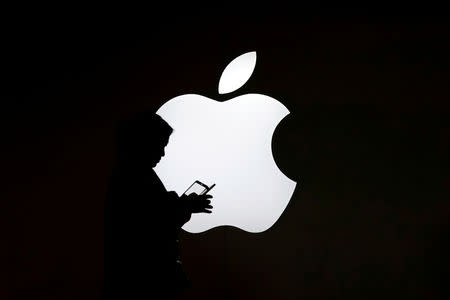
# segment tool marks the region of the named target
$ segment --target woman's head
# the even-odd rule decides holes
[[[131,167],[135,167],[154,168],[164,154],[164,147],[168,144],[169,138],[173,130],[169,124],[158,115],[152,112],[140,112],[133,117],[123,121],[119,124],[117,132],[117,155],[120,164],[125,164]]]

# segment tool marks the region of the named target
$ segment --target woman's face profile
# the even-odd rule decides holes
[[[155,154],[153,159],[152,160],[152,168],[156,166],[160,161],[163,156],[164,158],[165,152],[165,147],[167,146],[169,139],[169,137],[168,137],[158,145],[157,146]]]
[[[151,167],[154,168],[160,161],[163,156],[164,158],[165,152],[165,148],[168,144],[170,136],[167,136],[157,143],[152,147],[151,148],[148,154],[149,156],[149,162]]]
[[[149,116],[140,116],[133,119],[123,121],[119,127],[117,133],[118,157],[119,164],[124,167],[134,169],[141,171],[150,168],[154,168],[165,154],[165,148],[168,144],[172,129],[167,123],[156,115]]]

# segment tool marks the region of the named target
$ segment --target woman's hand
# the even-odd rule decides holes
[[[170,191],[166,194],[168,194],[168,197],[169,201],[175,201],[179,198],[178,194],[174,191]]]
[[[198,195],[195,193],[193,193],[189,195],[185,195],[181,196],[182,199],[190,212],[191,213],[211,213],[211,209],[214,208],[210,205],[211,201],[212,195],[205,194],[203,195]]]

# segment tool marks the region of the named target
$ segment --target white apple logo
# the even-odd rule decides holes
[[[230,225],[252,233],[262,232],[270,228],[280,217],[290,200],[297,184],[284,175],[278,168],[273,158],[271,146],[272,136],[277,125],[289,112],[285,106],[275,99],[261,94],[246,94],[221,102],[196,94],[185,94],[169,100],[158,109],[157,114],[167,121],[174,129],[165,151],[166,155],[154,169],[167,189],[175,191],[180,195],[197,179],[209,185],[217,184],[211,192],[213,209],[211,214],[193,214],[191,220],[183,226],[184,230],[191,233],[199,233],[218,226]],[[224,94],[237,90],[250,78],[256,64],[256,52],[248,52],[234,59],[223,71],[219,84],[219,93]]]

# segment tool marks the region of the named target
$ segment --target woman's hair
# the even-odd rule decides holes
[[[164,142],[167,141],[173,130],[171,126],[163,119],[160,116],[153,112],[146,111],[137,113],[131,118],[121,121],[118,125],[116,135],[117,156],[124,158],[126,157],[131,158],[134,156],[139,156],[145,152],[149,154],[153,151],[157,151],[160,146],[164,147]]]

